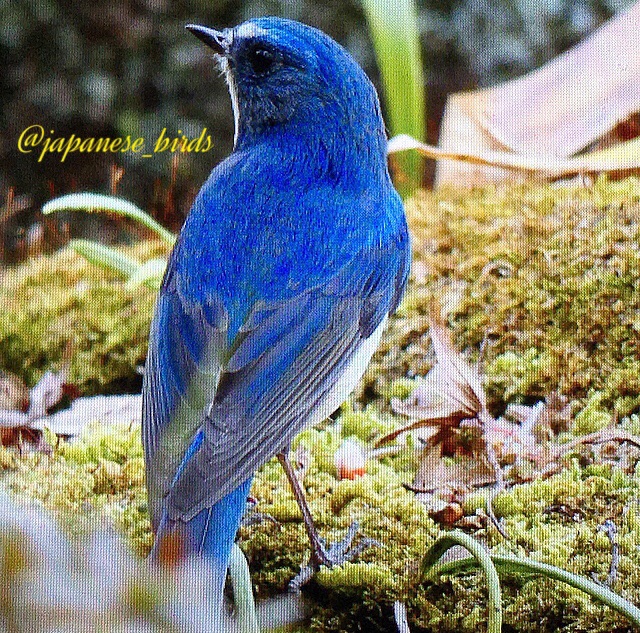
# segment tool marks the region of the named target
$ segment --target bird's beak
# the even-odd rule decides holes
[[[229,42],[223,32],[203,26],[191,24],[187,24],[185,28],[211,48],[218,54],[225,55],[229,52]]]

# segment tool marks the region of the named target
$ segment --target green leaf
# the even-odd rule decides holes
[[[260,633],[256,612],[251,582],[248,565],[244,555],[236,543],[232,549],[229,567],[233,590],[235,608],[236,608],[239,631],[242,633]]]
[[[131,277],[141,267],[141,263],[137,260],[130,257],[115,249],[93,241],[80,239],[70,241],[69,246],[92,264],[116,271],[126,277]]]
[[[118,197],[94,193],[75,193],[59,197],[46,203],[42,209],[42,214],[47,214],[64,211],[109,212],[135,220],[156,234],[169,245],[173,245],[176,236],[162,226],[148,214],[132,203],[128,201]]]
[[[144,284],[155,290],[159,289],[167,264],[167,260],[162,258],[154,258],[139,266],[130,276],[125,285],[126,289],[132,289]]]
[[[634,604],[602,585],[582,576],[567,571],[558,567],[537,561],[508,555],[490,555],[485,550],[485,555],[490,557],[493,564],[502,571],[507,573],[536,574],[564,582],[588,594],[593,598],[605,604],[628,618],[636,627],[640,627],[640,610]],[[480,564],[479,558],[469,557],[433,566],[433,556],[439,552],[441,556],[445,551],[440,544],[438,550],[433,549],[444,539],[439,539],[430,550],[434,550],[427,566],[429,570],[429,580],[439,576],[468,572]],[[423,560],[423,571],[427,570]],[[472,538],[463,534],[468,539]],[[442,537],[446,539],[451,537]]]
[[[484,572],[487,580],[488,590],[488,624],[487,629],[488,633],[500,633],[502,625],[502,607],[501,590],[497,571],[490,555],[484,546],[470,536],[458,530],[456,530],[436,540],[426,553],[421,564],[421,576],[428,580],[433,580],[443,573],[442,569],[443,565],[435,565],[447,551],[453,546],[462,546],[471,553],[472,557],[463,559],[476,566],[480,566]]]

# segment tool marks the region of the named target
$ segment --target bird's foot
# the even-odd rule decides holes
[[[326,543],[323,539],[319,538],[320,546],[312,555],[312,560],[317,566],[324,565],[328,567],[339,565],[351,560],[368,548],[374,546],[383,546],[379,542],[374,539],[368,538],[363,538],[356,546],[352,546],[359,529],[358,521],[354,521],[343,539],[326,547]]]
[[[266,513],[258,512],[252,512],[251,514],[245,515],[242,519],[241,526],[246,528],[266,522],[268,522],[274,525],[279,527],[280,525],[276,519],[273,516]]]
[[[298,593],[304,585],[308,583],[322,565],[330,568],[352,560],[358,556],[365,550],[372,546],[383,547],[378,540],[364,537],[353,547],[353,542],[359,530],[359,524],[354,521],[343,539],[328,546],[324,539],[318,538],[308,563],[302,566],[300,572],[289,582],[289,592]]]
[[[258,503],[257,499],[250,497],[247,499],[245,511],[241,523],[241,527],[249,527],[260,524],[264,522],[269,522],[277,526],[280,525],[274,517],[266,513],[263,513],[256,510]]]

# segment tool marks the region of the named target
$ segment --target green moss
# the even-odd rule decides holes
[[[396,586],[398,579],[388,568],[374,563],[352,563],[348,562],[332,568],[322,568],[318,573],[316,579],[321,586],[343,592],[353,592],[359,595],[365,590],[374,591],[379,594],[381,588],[390,589]]]
[[[0,356],[3,368],[14,372],[32,386],[46,370],[62,363],[67,344],[71,344],[71,364],[69,381],[86,394],[131,391],[140,389],[141,378],[137,368],[144,364],[154,293],[145,286],[127,291],[120,277],[90,264],[70,248],[29,261],[23,265],[5,270],[0,285],[0,311],[4,316],[0,321]],[[127,251],[144,260],[162,251],[162,246],[154,243],[142,243]]]
[[[129,424],[103,426],[95,423],[88,426],[79,437],[71,441],[60,441],[51,456],[38,453],[29,453],[19,456],[14,449],[1,449],[0,454],[13,457],[2,460],[5,466],[0,472],[0,485],[18,496],[36,499],[58,516],[72,533],[81,533],[95,525],[101,516],[108,517],[113,525],[126,536],[134,549],[141,553],[148,552],[152,541],[149,525],[143,462],[139,428],[131,428]]]
[[[531,347],[522,353],[507,351],[497,356],[487,365],[486,370],[487,375],[491,376],[493,390],[502,394],[502,398],[508,401],[517,396],[521,397],[525,394],[530,394],[539,381],[541,375],[547,374],[552,370],[549,354]]]
[[[603,410],[602,403],[605,395],[601,392],[594,392],[589,395],[584,407],[576,416],[572,428],[573,433],[577,435],[583,435],[604,429],[612,423],[612,415]]]
[[[404,399],[411,395],[411,393],[416,389],[416,381],[408,378],[401,378],[392,381],[382,392],[381,395],[389,401],[393,398]]]
[[[640,272],[640,183],[636,178],[614,183],[601,178],[593,187],[511,186],[421,194],[407,205],[414,246],[414,265],[409,290],[352,402],[319,429],[307,429],[293,442],[305,463],[304,485],[320,534],[332,543],[342,538],[354,519],[360,523],[360,532],[382,544],[365,550],[355,563],[322,572],[307,589],[308,621],[291,631],[325,633],[357,631],[396,632],[392,611],[393,600],[406,601],[412,632],[472,632],[486,625],[486,598],[481,577],[476,573],[425,584],[416,575],[422,555],[442,530],[428,516],[425,506],[403,485],[413,480],[417,461],[409,439],[405,452],[367,460],[365,476],[352,480],[337,480],[334,453],[349,436],[369,447],[379,437],[406,421],[390,413],[390,399],[408,395],[418,375],[426,374],[434,362],[428,331],[428,313],[433,295],[445,306],[457,347],[481,363],[491,408],[498,412],[509,402],[530,402],[557,391],[567,397],[576,416],[563,441],[604,428],[618,415],[623,429],[640,433],[640,296],[636,290]],[[0,308],[12,316],[1,322],[0,355],[7,367],[33,384],[42,372],[61,360],[67,339],[74,342],[72,380],[85,392],[115,390],[140,383],[136,368],[144,360],[153,293],[143,288],[128,292],[120,281],[88,265],[67,250],[13,270],[0,290]],[[607,518],[616,521],[621,556],[616,590],[640,603],[640,508],[640,468],[586,462],[577,448],[573,464],[558,475],[511,487],[492,502],[512,539],[505,542],[490,525],[472,529],[475,536],[495,550],[529,556],[587,575],[606,578],[611,558],[610,541],[597,527]],[[139,428],[92,425],[77,440],[58,443],[52,456],[17,453],[14,449],[0,449],[0,485],[21,496],[35,498],[62,518],[72,533],[106,520],[118,528],[138,553],[145,554],[151,545]],[[257,473],[251,493],[260,501],[257,510],[275,518],[241,529],[241,545],[248,558],[257,598],[282,593],[310,552],[299,511],[280,467],[274,458]],[[505,630],[524,632],[629,630],[623,619],[572,589],[538,577],[503,577]],[[132,586],[124,598],[130,611],[143,615],[153,610],[155,597],[143,587]],[[486,506],[486,492],[480,491],[464,500],[467,513]]]
[[[355,410],[349,402],[343,406],[341,413],[340,420],[342,427],[342,435],[345,437],[355,436],[364,442],[370,442],[375,438],[391,431],[396,426],[396,421],[388,415],[381,415],[379,410],[375,407],[371,407],[364,410]]]
[[[640,181],[636,177],[615,183],[601,177],[593,187],[557,187],[549,185],[498,186],[465,191],[445,190],[416,197],[407,206],[414,247],[414,265],[409,289],[400,315],[393,319],[359,392],[361,396],[375,394],[384,402],[394,381],[413,374],[425,374],[434,361],[429,353],[428,314],[430,298],[436,296],[447,309],[458,347],[470,352],[471,360],[478,358],[481,344],[483,367],[490,405],[500,411],[505,402],[542,398],[557,389],[582,409],[590,391],[602,393],[602,411],[625,416],[639,411],[640,295],[637,291],[640,265],[636,247],[640,236]]]
[[[475,631],[485,620],[486,604],[481,578],[474,575],[447,579],[437,585],[420,584],[416,575],[418,564],[428,545],[443,532],[428,518],[426,508],[402,485],[404,470],[396,470],[394,458],[386,458],[384,463],[373,462],[365,477],[339,481],[312,462],[305,479],[310,504],[321,534],[333,542],[343,537],[352,520],[359,520],[362,533],[382,543],[365,551],[356,563],[321,572],[307,592],[310,614],[303,630],[318,633],[356,631],[367,622],[367,630],[389,633],[393,632],[392,602],[399,599],[407,602],[413,629],[427,631]],[[630,474],[608,464],[581,468],[576,465],[548,479],[514,487],[493,500],[496,512],[505,518],[511,541],[503,542],[491,528],[478,530],[475,535],[500,551],[527,555],[584,574],[606,575],[610,559],[610,543],[597,527],[605,518],[613,518],[618,526],[621,558],[617,588],[634,600],[640,599],[640,554],[636,546],[640,539],[640,512],[633,500],[640,497],[640,473]],[[151,542],[140,452],[139,427],[92,425],[74,442],[61,442],[52,456],[29,454],[19,456],[14,449],[3,449],[5,467],[0,473],[0,485],[21,496],[35,498],[54,511],[74,533],[108,519],[142,555],[147,552]],[[242,544],[250,562],[252,577],[258,598],[281,593],[308,554],[308,542],[297,507],[275,459],[258,472],[251,493],[259,499],[258,510],[278,518],[278,525],[269,520],[241,530]],[[516,631],[552,631],[558,623],[578,631],[605,630],[621,620],[579,594],[539,578],[504,578],[506,620]],[[126,599],[131,610],[143,616],[154,604],[153,590],[133,585]],[[317,435],[328,434],[329,442],[316,441],[314,446],[332,446],[340,441],[340,420]],[[583,512],[578,521],[552,509],[560,503]],[[543,591],[543,600],[530,605],[522,596],[532,596]],[[537,617],[543,628],[533,628]]]

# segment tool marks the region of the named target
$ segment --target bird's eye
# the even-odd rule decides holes
[[[264,75],[271,71],[275,63],[275,56],[273,52],[261,46],[257,46],[248,52],[248,60],[254,72],[258,75]]]

